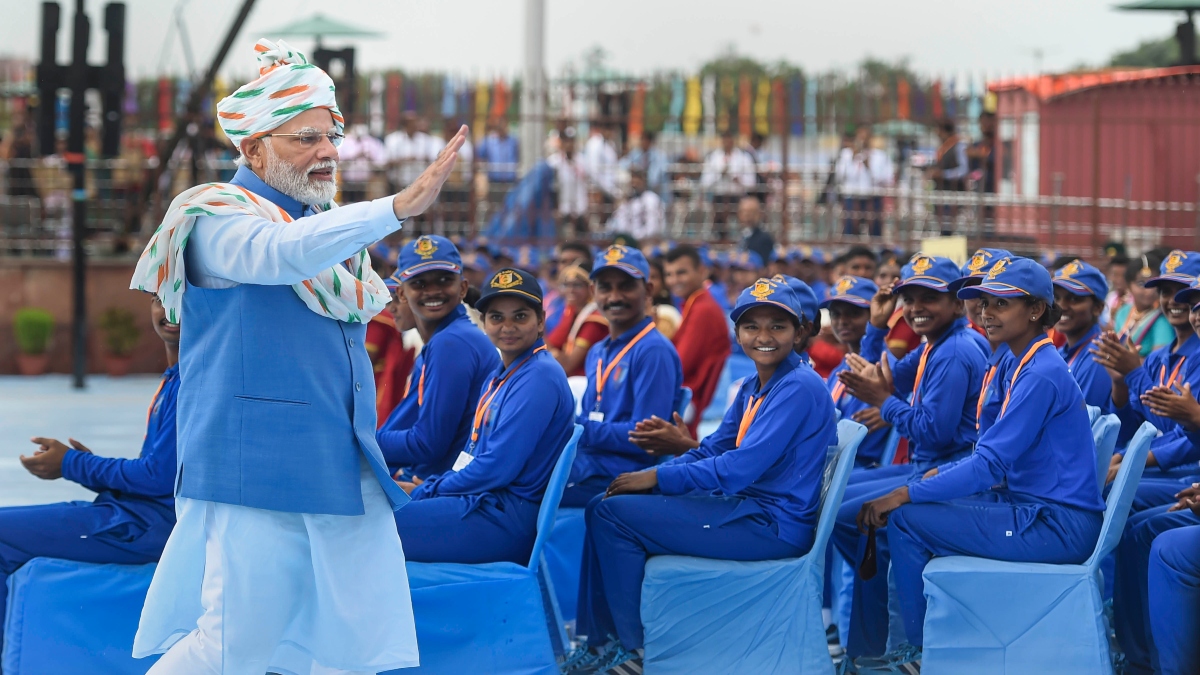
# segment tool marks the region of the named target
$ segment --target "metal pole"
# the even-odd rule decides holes
[[[71,95],[68,128],[68,146],[66,156],[69,171],[73,179],[73,221],[72,228],[73,250],[72,260],[73,302],[72,336],[73,388],[80,389],[85,388],[87,323],[86,298],[86,254],[84,246],[86,235],[86,205],[84,138],[84,129],[86,109],[85,95],[88,84],[87,52],[90,35],[90,23],[84,10],[84,0],[76,0],[76,12],[74,17],[72,62],[68,70],[67,80]]]
[[[542,146],[545,136],[545,122],[546,90],[544,62],[545,14],[545,0],[525,0],[525,30],[524,79],[521,98],[520,169],[522,175],[530,171],[541,158]]]

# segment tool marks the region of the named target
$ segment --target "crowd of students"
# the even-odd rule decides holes
[[[536,536],[536,516],[553,467],[576,424],[584,428],[561,505],[587,509],[576,632],[584,639],[563,663],[564,672],[639,672],[643,643],[639,604],[646,558],[667,553],[744,561],[803,556],[812,547],[827,447],[836,443],[836,420],[853,419],[867,427],[836,522],[831,548],[861,571],[853,586],[845,658],[863,673],[919,670],[925,602],[921,572],[933,556],[964,555],[1024,562],[1082,563],[1095,547],[1105,507],[1086,404],[1117,415],[1123,426],[1107,479],[1112,482],[1134,430],[1144,420],[1158,428],[1126,530],[1110,567],[1116,633],[1129,672],[1200,673],[1200,385],[1200,252],[1176,251],[1110,264],[1110,274],[1073,258],[1046,265],[999,249],[980,249],[961,267],[947,258],[854,248],[831,261],[812,249],[797,249],[765,262],[756,252],[717,255],[685,244],[646,251],[619,243],[597,252],[581,242],[563,244],[554,262],[527,270],[512,252],[426,235],[405,244],[394,258],[389,311],[372,321],[364,347],[375,366],[379,445],[397,483],[413,500],[394,514],[407,559],[426,562],[527,562]],[[21,460],[36,477],[71,479],[101,493],[94,503],[0,509],[0,607],[7,575],[35,556],[129,563],[156,560],[173,523],[174,418],[179,332],[154,299],[150,316],[172,363],[152,401],[143,453],[137,460],[99,459],[78,442],[35,437],[36,452]],[[888,654],[888,566],[894,576],[907,644]],[[753,369],[728,395],[718,387],[732,351]],[[701,439],[697,426],[714,401],[725,411],[716,429]],[[893,463],[882,464],[891,430],[904,439]],[[685,388],[692,392],[692,406],[680,410]]]

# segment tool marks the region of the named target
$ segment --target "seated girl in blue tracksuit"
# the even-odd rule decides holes
[[[654,468],[618,476],[605,494],[592,499],[586,510],[587,531],[579,597],[578,632],[588,637],[588,646],[569,657],[567,668],[604,670],[639,658],[644,636],[639,611],[645,563],[649,555],[674,554],[738,560],[769,560],[803,556],[812,545],[827,448],[837,442],[832,401],[819,376],[793,352],[793,346],[805,339],[810,322],[803,315],[793,291],[784,283],[762,278],[740,295],[730,317],[736,322],[738,342],[755,363],[758,376],[746,379],[718,429],[695,449]]]
[[[990,355],[987,362],[977,404],[976,424],[977,436],[993,424],[999,413],[1001,403],[1005,390],[1005,373],[1010,372],[1012,367],[1012,354],[1004,343],[993,343],[980,333],[981,339]],[[961,278],[949,284],[949,291],[955,296],[962,287],[979,284],[997,260],[1013,257],[1011,253],[1002,249],[979,248],[960,270]],[[982,322],[978,298],[962,299],[966,317],[972,330],[979,334]]]
[[[1108,292],[1108,285],[1103,272],[1086,262],[1075,260],[1057,270],[1054,275],[1055,301],[1062,311],[1062,317],[1054,327],[1066,337],[1066,343],[1058,350],[1079,386],[1087,404],[1101,409],[1103,414],[1112,411],[1112,381],[1102,366],[1095,361],[1088,352],[1089,346],[1101,333],[1099,322]]]
[[[959,290],[961,296],[982,298],[982,319],[991,339],[1007,343],[1016,360],[999,418],[980,438],[973,454],[952,466],[932,469],[921,479],[864,504],[857,520],[862,528],[889,526],[896,585],[908,640],[918,651],[922,645],[925,608],[922,573],[926,563],[935,556],[967,555],[1008,561],[1079,565],[1092,553],[1101,527],[1104,508],[1095,474],[1095,450],[1082,394],[1046,332],[1058,320],[1050,274],[1032,259],[998,261],[981,284]]]
[[[978,398],[988,357],[979,335],[967,325],[962,304],[949,290],[950,284],[960,278],[960,268],[949,259],[918,254],[902,269],[900,284],[882,291],[872,304],[870,322],[862,342],[861,355],[847,355],[848,368],[837,375],[849,393],[866,403],[880,408],[882,418],[897,428],[909,442],[911,464],[887,466],[859,474],[860,480],[848,487],[835,524],[832,540],[846,561],[862,561],[868,541],[858,530],[855,517],[864,502],[887,493],[937,466],[963,458],[971,453],[977,437]],[[855,580],[847,649],[850,658],[884,653],[887,637],[887,566],[889,558],[886,530],[876,532],[877,566],[879,573],[869,580]],[[909,353],[892,367],[886,359],[873,366],[884,354],[884,339],[897,296],[902,296],[904,317],[916,333],[925,339],[924,347]]]
[[[553,468],[572,433],[575,404],[563,370],[543,344],[544,320],[541,289],[534,274],[510,268],[497,271],[474,306],[483,314],[485,332],[501,353],[502,365],[492,375],[473,412],[470,436],[451,469],[423,480],[399,483],[414,499],[394,514],[407,559],[422,562],[484,563],[505,561],[526,565],[536,537],[537,513]]]
[[[874,282],[861,277],[843,276],[830,289],[830,297],[820,303],[820,307],[828,309],[832,331],[839,342],[848,349],[850,354],[858,354],[868,323],[871,299],[877,294],[878,288]],[[842,419],[851,419],[865,425],[869,432],[860,445],[855,460],[855,468],[875,468],[879,463],[890,434],[891,426],[883,420],[878,407],[872,406],[847,393],[845,385],[838,378],[838,374],[849,367],[844,359],[827,377],[827,383],[834,405],[841,413]]]
[[[1149,421],[1163,433],[1152,441],[1146,462],[1147,468],[1139,484],[1131,510],[1135,512],[1172,502],[1181,480],[1196,475],[1200,451],[1187,437],[1186,429],[1177,421],[1157,415],[1142,402],[1141,396],[1157,385],[1178,390],[1186,382],[1195,396],[1200,392],[1200,340],[1190,323],[1189,304],[1176,299],[1176,295],[1195,281],[1200,271],[1200,252],[1175,250],[1162,261],[1159,276],[1146,280],[1143,285],[1157,289],[1161,310],[1177,336],[1170,344],[1151,353],[1142,364],[1136,347],[1123,344],[1115,334],[1107,331],[1093,341],[1092,351],[1095,359],[1107,370],[1111,378],[1113,407],[1122,421],[1122,439],[1126,439],[1144,421]],[[1108,481],[1114,477],[1123,457],[1123,449],[1113,455]]]

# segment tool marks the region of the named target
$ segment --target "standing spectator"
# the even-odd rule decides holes
[[[492,120],[489,125],[489,132],[480,144],[478,154],[480,163],[485,164],[488,183],[499,185],[506,191],[516,180],[520,158],[519,151],[519,141],[509,135],[507,124],[502,120]]]
[[[664,152],[655,146],[655,133],[648,131],[643,131],[639,146],[632,149],[621,161],[621,166],[627,170],[632,171],[636,169],[645,172],[647,187],[659,195],[665,205],[669,205],[671,200],[670,182],[668,174],[669,159]]]
[[[966,150],[966,144],[957,133],[955,123],[952,119],[945,119],[939,123],[937,131],[941,144],[937,150],[935,165],[927,171],[927,177],[933,181],[935,190],[947,192],[962,192],[965,188],[965,180],[969,167]],[[934,210],[939,222],[942,236],[951,236],[953,232],[958,209],[955,203],[934,203]]]
[[[340,166],[342,178],[342,203],[366,201],[367,191],[372,174],[386,163],[387,157],[383,143],[371,135],[367,126],[360,116],[355,116],[347,130],[346,137],[339,148]]]
[[[24,114],[14,115],[12,127],[0,142],[0,159],[8,161],[17,160],[8,167],[7,182],[7,191],[10,196],[19,196],[38,197],[34,184],[32,172],[30,168],[34,154],[34,135],[32,127],[26,120]]]
[[[728,233],[726,224],[740,200],[756,183],[755,165],[749,154],[735,146],[735,136],[732,128],[722,134],[721,147],[709,154],[704,164],[700,180],[701,187],[711,195],[714,214],[714,236],[721,240],[726,240]]]
[[[1110,290],[1105,300],[1105,306],[1104,313],[1101,318],[1101,325],[1107,328],[1111,327],[1117,312],[1122,306],[1131,302],[1130,285],[1126,277],[1130,262],[1128,257],[1122,253],[1110,257],[1106,275]]]
[[[996,173],[994,148],[996,144],[997,121],[994,111],[984,110],[978,117],[981,138],[967,148],[967,153],[971,179],[974,180],[975,192],[990,195],[996,192],[995,178]],[[989,237],[994,230],[995,209],[993,205],[988,204],[983,207],[984,234]]]
[[[630,171],[630,193],[614,212],[606,227],[606,231],[611,234],[626,233],[643,244],[656,242],[663,237],[665,229],[665,210],[659,195],[647,188],[646,174],[638,168]]]
[[[857,128],[852,146],[841,149],[835,167],[835,172],[840,191],[844,198],[845,219],[844,232],[847,236],[860,234],[862,223],[868,224],[871,237],[880,237],[882,233],[882,214],[883,198],[879,191],[894,184],[895,171],[892,163],[886,152],[881,149],[873,147],[870,126],[864,124]]]
[[[618,155],[609,137],[609,127],[601,123],[595,123],[590,126],[589,136],[583,148],[582,154],[585,165],[596,187],[600,189],[602,198],[610,204],[616,192],[616,170],[618,166]]]
[[[568,238],[585,235],[588,230],[587,220],[588,208],[588,187],[589,179],[586,167],[581,156],[575,150],[575,129],[569,126],[560,135],[560,150],[549,156],[546,162],[556,171],[557,196],[561,233]]]
[[[750,156],[755,166],[755,184],[750,192],[756,195],[762,203],[766,203],[769,190],[768,181],[768,175],[772,168],[773,158],[769,157],[764,147],[767,138],[763,135],[756,132],[751,134],[746,151]]]
[[[757,253],[764,265],[773,259],[775,243],[772,236],[761,227],[763,218],[761,204],[757,197],[753,195],[746,195],[739,200],[738,205],[737,218],[742,230],[743,239],[741,244],[742,248]]]

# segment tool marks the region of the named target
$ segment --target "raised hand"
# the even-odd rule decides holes
[[[889,284],[880,289],[872,299],[870,309],[870,321],[871,325],[879,329],[887,329],[889,321],[896,308],[897,300],[897,296],[892,293],[893,284]]]
[[[1177,391],[1167,386],[1155,386],[1141,395],[1141,400],[1154,414],[1175,420],[1187,427],[1193,429],[1200,428],[1200,403],[1194,398],[1189,384],[1185,382]]]
[[[879,364],[871,364],[858,372],[851,369],[840,371],[838,375],[839,379],[846,387],[847,391],[860,400],[876,407],[882,406],[885,401],[893,394],[894,388],[893,380],[886,354]]]
[[[434,203],[443,185],[453,170],[459,151],[467,139],[468,127],[463,124],[458,131],[442,150],[432,164],[410,185],[393,197],[393,209],[397,218],[402,219],[421,214]]]
[[[1141,365],[1141,357],[1136,347],[1124,343],[1111,331],[1105,331],[1093,342],[1090,351],[1094,360],[1106,369],[1112,379],[1122,379]]]

